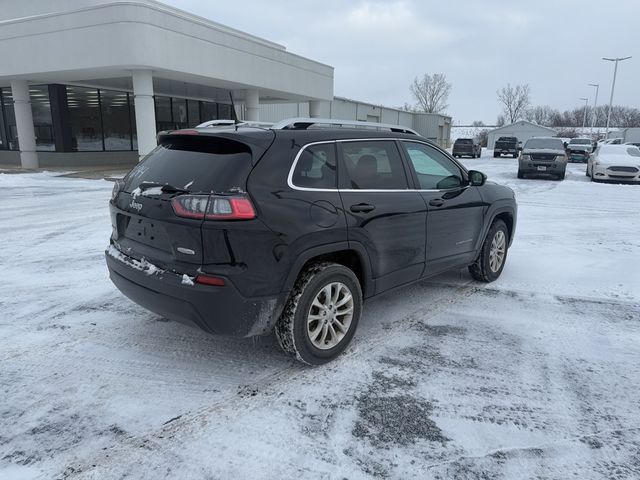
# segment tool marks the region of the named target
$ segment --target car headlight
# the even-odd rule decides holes
[[[527,161],[531,160],[531,159],[530,155],[524,154],[521,157],[521,158],[523,161]]]
[[[567,157],[564,155],[557,155],[555,159],[557,161],[561,162],[566,161]]]

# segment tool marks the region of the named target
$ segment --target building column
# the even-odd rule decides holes
[[[246,114],[246,121],[259,121],[259,92],[257,89],[245,90]]]
[[[321,115],[321,102],[319,101],[309,101],[309,114],[311,118],[319,118]]]
[[[133,70],[132,75],[137,135],[138,149],[140,160],[157,146],[156,133],[156,125],[154,99],[153,76],[151,70]]]
[[[16,125],[21,162],[22,168],[39,168],[38,158],[36,150],[36,140],[28,84],[26,80],[11,80],[11,88],[14,105],[14,109],[16,121]]]

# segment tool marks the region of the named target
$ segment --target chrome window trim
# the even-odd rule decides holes
[[[334,144],[348,142],[373,141],[395,141],[414,143],[419,143],[434,148],[439,148],[427,142],[412,139],[388,137],[379,138],[340,139],[332,140],[328,140],[313,142],[303,145],[297,154],[290,168],[287,180],[287,184],[292,190],[301,191],[326,192],[360,192],[369,193],[392,192],[398,193],[407,192],[446,192],[454,189],[414,189],[410,188],[404,189],[338,189],[340,188],[331,189],[302,187],[296,186],[293,182],[293,173],[300,157],[304,150],[311,146],[325,144]],[[448,158],[464,172],[468,174],[468,171],[454,159]],[[462,188],[468,188],[468,185]],[[447,155],[446,151],[442,151]]]

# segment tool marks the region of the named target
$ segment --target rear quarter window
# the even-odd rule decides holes
[[[328,143],[326,144],[311,145],[302,150],[299,156],[291,178],[292,184],[296,187],[326,189],[337,189],[337,184],[335,143]]]

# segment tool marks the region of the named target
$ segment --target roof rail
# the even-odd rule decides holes
[[[224,127],[236,127],[236,121],[232,119],[218,119],[204,122],[194,128]],[[273,126],[273,122],[247,121],[238,121],[237,126],[252,127],[265,128],[269,128]]]
[[[296,117],[283,120],[274,124],[271,128],[276,130],[297,129],[307,129],[311,126],[315,125],[353,128],[357,128],[381,130],[388,130],[392,132],[419,135],[416,131],[410,128],[400,125],[387,124],[362,121],[319,118]]]

